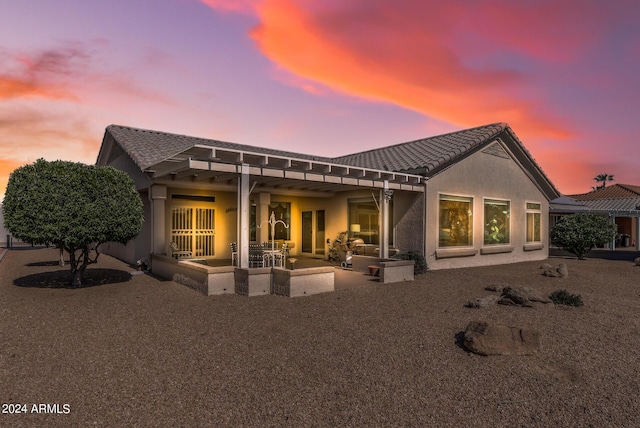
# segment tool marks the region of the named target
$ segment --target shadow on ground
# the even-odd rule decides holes
[[[56,266],[60,266],[60,263],[58,259],[54,261],[35,262],[31,263],[25,264],[25,266],[30,267],[43,267]],[[69,261],[65,260],[65,265],[68,265]]]
[[[14,280],[14,285],[27,288],[71,288],[71,274],[69,270],[58,270],[58,271],[38,273],[21,277]],[[87,269],[83,283],[82,288],[125,282],[131,280],[132,276],[129,272],[113,269]],[[51,266],[48,264],[38,263],[33,265],[44,266]]]

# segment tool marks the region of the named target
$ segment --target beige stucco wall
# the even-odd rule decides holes
[[[314,252],[304,254],[323,258],[327,258],[329,246],[328,239],[331,243],[339,234],[348,229],[347,208],[349,199],[373,199],[371,188],[353,191],[339,192],[329,196],[320,194],[316,197],[271,193],[266,200],[273,203],[282,202],[291,203],[290,237],[289,241],[296,244],[290,253],[292,257],[301,254],[302,230],[302,212],[307,211],[312,211],[314,228],[313,242],[316,243],[316,211],[325,210],[325,232],[323,248],[324,255],[314,247]],[[212,259],[231,259],[231,253],[229,243],[237,240],[237,196],[235,191],[229,191],[179,188],[169,187],[167,191],[165,214],[166,221],[165,230],[166,236],[170,237],[171,217],[171,212],[174,207],[206,207],[215,209],[215,255]],[[394,220],[400,221],[410,205],[415,203],[416,194],[397,192],[396,197],[403,202],[394,207]],[[172,199],[173,194],[179,194],[205,196],[215,196],[215,202],[202,202]],[[261,199],[260,192],[255,191],[251,195],[252,202],[258,205],[257,214],[257,223],[261,224],[265,219],[260,218],[259,204]],[[379,189],[373,190],[375,197],[379,200]],[[169,254],[168,238],[164,254]],[[422,202],[417,205],[422,207]],[[266,225],[261,227],[270,227]]]
[[[455,165],[430,179],[427,183],[427,192],[426,258],[430,269],[440,269],[499,264],[546,259],[548,254],[548,201],[518,164],[512,159],[508,159],[481,152],[477,152],[455,164]],[[474,256],[437,258],[439,225],[439,194],[473,197],[473,246],[461,248],[477,250]],[[483,198],[506,200],[510,201],[510,232],[513,251],[493,254],[481,254],[482,248],[489,249],[483,244],[484,236],[484,215]],[[543,248],[540,250],[524,251],[526,227],[526,202],[541,203],[541,236]]]

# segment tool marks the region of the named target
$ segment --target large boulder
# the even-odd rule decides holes
[[[639,257],[635,259],[634,258],[634,262],[635,266],[640,266],[640,257]]]
[[[518,328],[500,324],[491,324],[486,322],[476,321],[471,321],[467,326],[464,333],[463,346],[468,350],[473,353],[485,356],[494,355],[534,355],[540,347],[540,333],[536,331]]]

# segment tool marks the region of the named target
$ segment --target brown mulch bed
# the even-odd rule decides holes
[[[554,426],[640,426],[640,268],[627,261],[550,259],[550,264],[568,263],[569,278],[549,278],[541,275],[540,262],[429,272],[410,283],[380,284],[296,299],[272,296],[250,298],[233,295],[206,297],[186,287],[145,274],[132,274],[134,268],[103,254],[89,272],[89,287],[76,289],[65,288],[66,269],[56,266],[57,251],[52,249],[9,250],[0,263],[0,403],[27,403],[27,414],[0,414],[0,426]],[[479,356],[464,351],[455,339],[471,320],[491,321],[540,331],[543,345],[536,356]],[[548,294],[560,288],[582,296],[585,305],[579,308],[541,304],[531,309],[496,305],[478,310],[463,307],[471,299],[491,294],[483,288],[489,285],[518,285],[532,287]],[[68,414],[31,414],[33,404],[68,405]]]

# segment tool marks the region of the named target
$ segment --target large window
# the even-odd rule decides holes
[[[290,240],[291,212],[291,203],[287,202],[272,202],[269,206],[268,213],[269,217],[274,211],[276,220],[282,220],[288,227],[285,228],[283,224],[278,222],[275,227],[275,235],[274,239],[287,241]],[[256,204],[252,204],[250,211],[250,241],[258,241],[257,207]],[[267,228],[269,235],[269,239],[271,239],[271,226],[266,223],[262,223],[261,228]],[[268,221],[269,218],[263,220],[263,222]]]
[[[371,198],[366,199],[350,199],[348,203],[348,225],[349,237],[362,239],[367,244],[380,245],[379,228],[379,223],[380,213],[376,201]],[[393,235],[391,232],[393,229],[393,200],[389,201],[389,244],[393,245]]]
[[[439,200],[439,247],[469,246],[473,245],[473,198],[447,195],[440,195]]]
[[[526,243],[534,243],[541,242],[541,204],[537,203],[526,202]]]
[[[376,203],[370,198],[365,200],[350,200],[348,205],[349,211],[348,215],[349,219],[348,229],[349,231],[349,237],[362,239],[366,244],[379,244],[379,212]]]
[[[510,202],[502,200],[484,199],[484,245],[510,244]]]
[[[290,240],[291,220],[291,203],[287,202],[272,202],[269,206],[269,215],[274,211],[276,221],[280,220],[288,226],[286,228],[281,222],[277,222],[275,226],[275,234],[274,239],[279,240]],[[269,225],[269,236],[271,233],[271,228]]]

